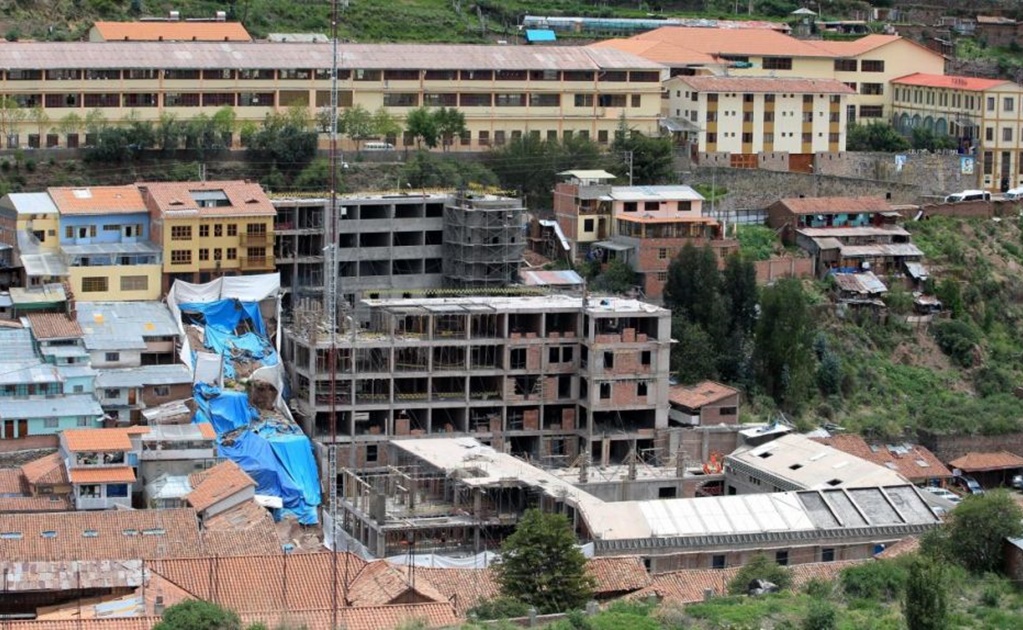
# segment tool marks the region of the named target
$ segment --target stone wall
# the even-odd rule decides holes
[[[763,261],[756,261],[754,265],[756,276],[757,284],[764,285],[781,278],[788,277],[808,278],[813,276],[813,260],[810,258],[776,257]]]
[[[969,452],[989,452],[1008,451],[1023,457],[1023,433],[1018,432],[1009,434],[988,436],[982,435],[939,435],[920,432],[920,442],[929,449],[943,462],[947,463]]]

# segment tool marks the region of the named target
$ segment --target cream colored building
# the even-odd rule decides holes
[[[976,185],[988,190],[997,191],[1023,185],[1023,87],[1006,80],[915,73],[893,80],[893,121],[897,129],[908,134],[915,128],[927,129],[940,135],[953,137],[959,150],[964,156],[961,172],[965,188],[972,187],[971,176],[976,175]],[[970,173],[969,157],[975,157],[976,163]]]
[[[847,103],[853,92],[851,88],[834,80],[816,79],[692,76],[675,76],[666,82],[671,118],[685,123],[684,139],[700,154],[727,154],[730,166],[754,168],[759,164],[761,154],[788,153],[794,169],[803,170],[812,165],[813,154],[824,152],[840,152],[845,150]],[[803,156],[804,166],[800,168],[796,156]]]
[[[0,124],[5,146],[74,147],[86,145],[84,118],[99,115],[111,122],[129,118],[155,122],[165,113],[185,120],[202,113],[209,115],[224,107],[233,107],[238,125],[261,122],[268,113],[300,106],[311,120],[330,103],[331,45],[319,43],[215,42],[110,42],[10,42],[5,45],[1,91],[21,106],[19,112],[40,111],[46,118],[9,115]],[[415,107],[455,107],[465,115],[468,133],[455,141],[455,148],[474,149],[503,144],[526,134],[548,139],[583,136],[609,144],[623,114],[632,128],[648,134],[657,132],[663,66],[621,51],[575,47],[391,44],[342,44],[339,50],[340,107],[358,104],[372,112],[383,106],[400,120]],[[409,136],[389,139],[395,146],[414,144]]]

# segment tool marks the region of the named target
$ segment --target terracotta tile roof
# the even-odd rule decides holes
[[[0,497],[0,512],[11,513],[28,513],[69,511],[74,509],[69,495],[60,495],[53,494],[49,495],[10,497]]]
[[[5,630],[149,630],[162,620],[157,615],[147,617],[137,617],[78,619],[66,619],[51,621],[5,621]]]
[[[649,60],[671,66],[710,65],[721,63],[718,59],[712,55],[674,43],[652,40],[626,39],[612,39],[596,42],[588,46],[592,48],[610,48],[639,56]]]
[[[683,570],[653,576],[650,586],[628,595],[626,599],[644,599],[652,595],[657,596],[662,601],[674,604],[683,604],[703,601],[705,589],[711,589],[716,596],[727,592],[727,585],[739,571],[739,567],[718,570],[710,569]],[[864,559],[822,563],[800,564],[789,567],[793,580],[793,588],[797,589],[813,578],[829,580],[834,579],[841,570],[870,560]]]
[[[740,34],[731,29],[692,27],[677,27],[667,26],[636,35],[632,39],[664,42],[682,46],[711,55],[818,57],[833,57],[834,54],[809,42],[797,39],[774,30],[766,29],[743,29]]]
[[[862,196],[860,197],[820,197],[788,198],[782,199],[777,202],[794,214],[798,215],[828,213],[855,213],[888,212],[892,210],[891,206],[883,197]]]
[[[416,567],[416,582],[418,586],[421,581],[429,582],[431,586],[443,595],[446,600],[451,602],[459,613],[463,615],[469,610],[484,600],[493,599],[500,596],[500,588],[495,579],[492,569],[467,569]]]
[[[214,181],[210,182],[149,182],[137,184],[149,206],[165,215],[174,216],[276,216],[276,210],[259,184],[241,181]],[[201,207],[191,195],[197,192],[214,193],[219,191],[223,192],[230,204],[222,207]]]
[[[353,606],[377,606],[413,600],[422,601],[447,601],[446,597],[428,581],[420,581],[417,574],[414,583],[406,567],[398,567],[381,560],[369,563],[357,574],[350,587],[348,597]]]
[[[705,381],[692,385],[672,385],[669,390],[669,402],[691,409],[698,409],[708,404],[716,402],[739,393],[737,389],[712,381]]]
[[[904,39],[897,35],[870,34],[855,40],[847,41],[840,41],[818,40],[812,43],[816,47],[830,52],[839,57],[854,57]],[[936,56],[939,54],[924,48]],[[915,43],[907,39],[908,42]]]
[[[20,537],[0,536],[0,558],[10,561],[112,560],[149,559],[164,557],[193,557],[203,554],[196,514],[192,509],[126,510],[69,512],[49,514],[0,514],[0,533],[20,534]],[[54,536],[44,536],[43,532],[55,532]]]
[[[193,40],[206,41],[251,41],[251,37],[242,24],[237,22],[112,22],[101,21],[94,24],[97,33],[106,41],[189,41]]]
[[[202,538],[206,553],[213,556],[222,557],[260,554],[265,555],[283,554],[281,542],[271,515],[266,509],[251,501],[247,501],[229,510],[206,519],[203,523]]]
[[[394,630],[407,627],[419,627],[419,623],[428,628],[445,628],[458,627],[462,621],[456,615],[453,607],[446,603],[426,603],[363,607],[342,607],[337,612],[337,626],[349,630]],[[333,612],[328,608],[312,611],[270,612],[256,613],[250,612],[239,615],[245,625],[261,622],[268,627],[300,627],[309,630],[332,630]]]
[[[7,495],[12,495],[16,496],[24,493],[24,476],[20,468],[9,468],[7,469],[0,469],[0,497]]]
[[[638,590],[647,586],[651,583],[651,579],[644,565],[642,558],[638,556],[622,556],[620,557],[600,557],[590,559],[586,565],[587,572],[594,577],[595,581],[594,595],[598,597],[608,597]]]
[[[146,565],[154,572],[197,598],[207,600],[215,599],[218,603],[239,613],[258,611],[291,610],[314,610],[332,607],[331,552],[324,553],[257,555],[224,558],[198,557],[197,553],[187,559],[158,560]],[[367,563],[354,554],[338,554],[338,601],[344,602],[345,581],[343,576],[348,575],[350,584]]]
[[[217,435],[215,430],[211,423],[207,422],[198,423],[199,430],[203,438],[210,439],[216,439]]]
[[[66,468],[60,454],[55,452],[22,465],[20,470],[27,482],[31,485],[63,485],[69,482]]]
[[[950,75],[939,75],[920,73],[916,73],[891,80],[891,83],[895,84],[926,87],[943,88],[980,92],[1010,83],[1006,80],[980,78]]]
[[[137,480],[133,469],[128,466],[119,466],[117,467],[87,468],[73,468],[69,471],[71,484],[93,484],[116,483],[133,483]]]
[[[113,428],[96,428],[92,429],[69,429],[62,432],[62,438],[69,452],[97,452],[130,451],[132,447],[128,432],[123,429]]]
[[[144,213],[148,211],[141,194],[133,184],[124,186],[64,187],[53,187],[46,190],[62,215],[103,215]]]
[[[35,313],[27,315],[33,335],[37,340],[57,339],[80,338],[84,335],[78,321],[63,313]]]
[[[853,94],[857,92],[840,81],[829,79],[820,79],[724,76],[680,76],[675,78],[698,91],[714,93],[725,92],[741,92],[756,93],[763,92],[775,94],[785,92],[794,93],[841,94]]]
[[[202,480],[193,481],[194,474],[189,476],[189,480],[193,485],[194,490],[185,497],[189,504],[198,511],[202,511],[230,496],[256,485],[251,477],[232,461],[225,461],[203,472]]]
[[[898,557],[918,551],[920,547],[920,539],[915,536],[910,536],[891,545],[884,549],[881,553],[876,555],[875,558],[880,559],[889,559]]]
[[[816,441],[850,454],[886,467],[897,472],[910,481],[922,481],[927,479],[952,477],[952,473],[935,455],[923,446],[906,444],[891,447],[880,445],[870,446],[860,435],[844,434],[825,438],[815,438]]]
[[[997,452],[970,452],[950,462],[949,466],[968,472],[978,472],[1015,469],[1023,468],[1023,457],[1007,451]]]

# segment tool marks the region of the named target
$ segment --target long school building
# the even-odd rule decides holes
[[[165,114],[184,120],[230,107],[235,111],[237,128],[247,122],[260,123],[269,113],[296,107],[307,109],[310,120],[330,104],[332,46],[318,43],[194,42],[8,42],[0,63],[0,92],[17,102],[20,115],[5,115],[0,121],[3,147],[79,147],[88,143],[86,119],[158,121]],[[360,105],[372,112],[383,107],[400,120],[416,107],[455,107],[465,114],[468,132],[454,141],[455,148],[472,149],[500,145],[525,134],[551,140],[580,135],[599,142],[610,142],[623,115],[631,128],[651,134],[657,131],[663,65],[627,53],[593,48],[459,45],[346,44],[339,46],[339,103],[342,108]],[[414,144],[407,132],[403,139],[393,138],[395,144]]]

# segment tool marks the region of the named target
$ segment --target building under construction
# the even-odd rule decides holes
[[[500,288],[518,281],[518,273],[526,243],[526,210],[517,199],[467,193],[463,191],[452,197],[444,207],[444,236],[443,267],[445,279],[449,286],[455,288]]]
[[[668,379],[670,344],[670,311],[629,298],[549,296],[479,297],[363,300],[369,321],[362,327],[350,326],[337,337],[335,397],[339,464],[357,468],[387,465],[386,443],[394,439],[424,435],[471,435],[496,448],[549,466],[568,465],[582,454],[601,464],[622,463],[631,452],[644,453],[647,460],[668,460],[667,446],[655,444],[655,431],[668,427]],[[290,373],[293,409],[302,419],[306,433],[322,446],[329,441],[331,401],[329,352],[331,336],[320,326],[323,318],[315,308],[298,308],[285,332],[282,351]]]

